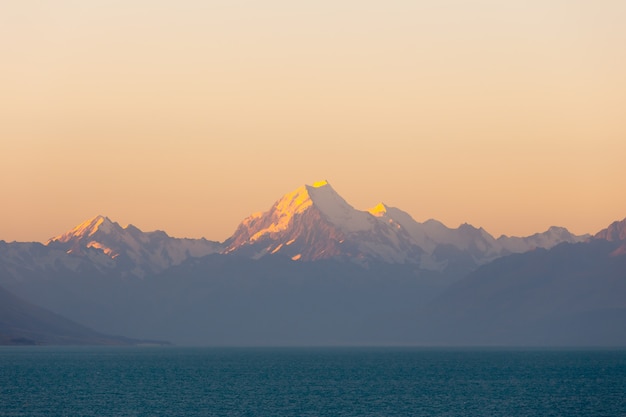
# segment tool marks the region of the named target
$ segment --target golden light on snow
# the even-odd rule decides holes
[[[385,214],[387,210],[384,204],[382,203],[380,203],[368,210],[370,214],[379,217]]]
[[[275,233],[287,229],[293,216],[304,211],[307,208],[311,206],[312,202],[309,196],[308,191],[306,186],[302,186],[294,191],[287,194],[280,200],[276,204],[276,209],[277,217],[271,225],[250,237],[251,241],[255,241],[267,234]],[[254,214],[249,221],[257,217]]]

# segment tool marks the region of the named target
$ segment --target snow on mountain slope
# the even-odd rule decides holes
[[[311,186],[305,185],[282,197],[266,213],[256,213],[244,220],[226,243],[226,253],[236,253],[257,258],[269,254],[279,254],[297,260],[308,261],[329,258],[346,258],[354,260],[373,259],[390,263],[418,262],[421,255],[421,249],[412,244],[407,233],[393,225],[382,222],[368,212],[356,210],[349,204],[324,180]]]
[[[124,227],[104,216],[97,216],[82,223],[66,233],[52,238],[45,244],[50,247],[63,250],[67,253],[78,256],[84,256],[88,253],[87,249],[96,249],[101,251],[116,262],[117,266],[129,270],[132,275],[143,276],[149,273],[158,272],[171,266],[179,264],[189,257],[198,257],[220,252],[222,248],[219,243],[201,239],[181,239],[169,237],[164,231],[144,232],[132,225]]]
[[[376,225],[376,223],[370,214],[366,212],[357,210],[350,205],[338,194],[334,190],[327,181],[322,181],[314,184],[314,187],[306,187],[311,199],[328,221],[346,232],[352,232],[371,231]]]
[[[547,232],[524,238],[514,238],[502,237],[498,240],[482,228],[477,228],[466,223],[455,229],[449,228],[437,220],[429,220],[423,223],[416,222],[408,213],[381,203],[367,211],[356,210],[341,197],[325,180],[311,186],[305,185],[279,199],[267,212],[254,214],[243,221],[233,235],[226,243],[226,252],[257,258],[270,254],[278,254],[300,260],[312,260],[341,257],[355,259],[368,258],[393,263],[414,263],[424,269],[443,270],[454,265],[457,270],[468,270],[510,253],[526,251],[537,247],[549,248],[563,241],[572,242],[587,238],[573,235],[563,228],[551,228]]]
[[[431,219],[423,223],[417,222],[407,213],[399,209],[381,203],[368,211],[380,219],[400,226],[410,235],[413,243],[421,247],[430,258],[424,256],[422,260],[422,266],[431,269],[440,269],[452,252],[442,249],[447,246],[452,248],[471,257],[477,265],[483,264],[510,253],[519,253],[538,248],[548,249],[562,242],[577,242],[584,241],[588,236],[577,236],[572,234],[566,229],[558,227],[551,227],[548,231],[525,237],[512,237],[502,236],[496,239],[482,228],[477,228],[466,223],[455,229],[449,228],[439,221]]]
[[[466,253],[473,258],[476,263],[480,264],[498,257],[501,249],[493,237],[482,228],[478,229],[468,224],[464,224],[456,229],[449,228],[440,222],[432,219],[422,223],[417,222],[407,213],[399,209],[381,203],[369,211],[382,220],[397,225],[409,234],[413,243],[422,248],[429,257],[422,257],[423,266],[432,269],[440,269],[445,265],[441,263],[447,259],[436,259],[441,257],[439,248],[443,245],[453,246],[457,251]]]
[[[82,257],[68,256],[66,252],[60,249],[51,248],[37,242],[19,242],[7,243],[0,240],[0,266],[6,274],[4,278],[21,276],[22,274],[47,276],[50,271],[101,271],[116,266],[113,260],[100,251],[87,249]]]
[[[421,224],[417,222],[407,213],[397,208],[388,206],[384,203],[380,203],[369,210],[370,213],[381,220],[404,229],[410,236],[413,242],[428,253],[431,253],[438,244],[438,241],[434,239],[426,233],[425,227]]]
[[[589,235],[578,236],[570,233],[566,228],[553,226],[543,233],[538,233],[525,237],[510,237],[503,235],[496,239],[503,249],[511,253],[520,253],[539,248],[549,249],[560,243],[566,242],[571,243],[581,242],[587,240]]]

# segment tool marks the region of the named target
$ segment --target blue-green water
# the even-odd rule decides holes
[[[84,348],[0,347],[0,416],[626,416],[626,350],[598,350],[592,351],[556,350],[435,349],[390,348],[266,349],[156,348]]]

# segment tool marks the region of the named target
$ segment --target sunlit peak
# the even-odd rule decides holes
[[[317,181],[313,183],[313,187],[315,188],[319,188],[328,185],[328,181],[327,180],[323,180],[321,181]]]
[[[374,207],[368,210],[370,214],[375,215],[373,216],[380,217],[387,213],[387,208],[384,203],[379,203]]]

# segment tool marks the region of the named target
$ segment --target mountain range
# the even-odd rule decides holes
[[[144,232],[132,225],[123,227],[106,217],[99,215],[80,224],[69,231],[49,239],[45,245],[48,252],[34,243],[25,244],[32,247],[25,252],[42,256],[40,265],[31,257],[30,264],[37,267],[51,267],[50,263],[68,269],[86,267],[81,260],[87,261],[94,268],[104,271],[116,271],[126,276],[142,277],[163,271],[188,259],[214,254],[227,254],[256,259],[266,256],[279,256],[302,262],[326,259],[339,259],[366,266],[372,262],[411,264],[425,270],[444,271],[452,265],[464,264],[468,270],[502,256],[538,248],[550,248],[559,243],[584,241],[589,235],[577,236],[560,227],[552,227],[545,232],[526,237],[494,237],[483,229],[465,223],[454,230],[435,220],[418,223],[406,212],[382,203],[367,211],[357,210],[350,205],[324,180],[311,186],[305,185],[279,199],[268,211],[256,213],[243,220],[232,236],[222,243],[203,239],[181,239],[170,237],[164,231]]]
[[[626,230],[623,220],[594,235],[576,236],[560,226],[526,237],[493,236],[481,228],[466,224],[452,229],[433,219],[420,223],[402,210],[381,203],[368,210],[356,210],[324,180],[284,195],[265,212],[254,213],[243,221],[225,242],[172,238],[162,231],[144,232],[131,225],[124,227],[104,216],[97,216],[43,243],[0,241],[0,285],[21,298],[101,331],[139,339],[165,339],[184,344],[386,344],[394,343],[445,344],[613,344],[626,343],[626,332],[623,314],[626,276]],[[577,318],[590,327],[575,338]],[[588,259],[583,268],[578,262]]]

